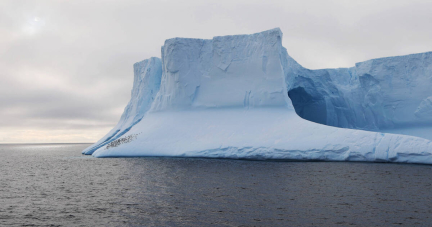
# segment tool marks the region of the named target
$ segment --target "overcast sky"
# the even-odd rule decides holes
[[[174,0],[170,0],[66,1],[42,1],[0,0],[0,143],[49,142],[96,142],[117,123],[130,97],[133,79],[133,63],[153,56],[160,57],[160,48],[165,39],[176,37],[207,38],[224,35],[255,33],[280,26],[284,34],[283,43],[291,56],[304,66],[311,69],[353,66],[356,62],[382,57],[432,51],[432,0],[363,0],[359,1],[337,0],[294,1],[282,0],[277,1],[239,0]]]

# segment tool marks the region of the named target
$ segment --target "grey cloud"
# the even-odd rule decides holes
[[[6,0],[0,2],[0,96],[0,133],[0,142],[7,142],[10,138],[19,139],[19,132],[9,137],[6,132],[13,132],[25,129],[36,129],[48,136],[52,130],[67,129],[74,133],[74,138],[90,138],[94,141],[116,123],[129,99],[133,78],[132,64],[153,56],[160,57],[160,48],[165,39],[176,37],[209,38],[222,35],[254,33],[280,26],[284,34],[283,43],[291,56],[304,66],[311,68],[349,67],[360,61],[381,57],[431,51],[432,47],[430,26],[432,2],[416,0],[365,0],[361,1],[329,0],[286,1],[270,0],[189,0],[185,1],[135,0],[113,1],[109,0],[87,1],[82,0],[66,1],[47,1]],[[77,136],[77,131],[81,132],[83,136]],[[61,138],[66,139],[67,131]]]

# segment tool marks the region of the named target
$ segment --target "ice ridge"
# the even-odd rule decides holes
[[[154,57],[138,62],[133,65],[134,73],[134,78],[133,87],[131,93],[131,99],[127,105],[118,123],[110,132],[97,142],[83,151],[82,154],[91,154],[96,150],[123,136],[127,132],[143,118],[145,114],[150,108],[153,101],[160,87],[162,71],[161,70],[161,59]]]

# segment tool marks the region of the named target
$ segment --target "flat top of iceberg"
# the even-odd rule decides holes
[[[211,39],[192,38],[184,37],[177,37],[166,39],[165,42],[166,43],[167,41],[184,39],[185,40],[209,40],[221,38],[239,37],[250,36],[254,36],[269,33],[275,32],[280,33],[281,37],[283,34],[280,28],[278,27],[264,31],[251,34],[241,34],[222,36],[215,36]]]

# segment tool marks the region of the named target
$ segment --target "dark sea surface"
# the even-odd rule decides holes
[[[79,153],[90,144],[47,144],[43,145],[0,145],[0,226],[211,226],[425,226],[432,226],[432,165],[326,162],[284,162],[172,158],[132,158],[98,159]]]

